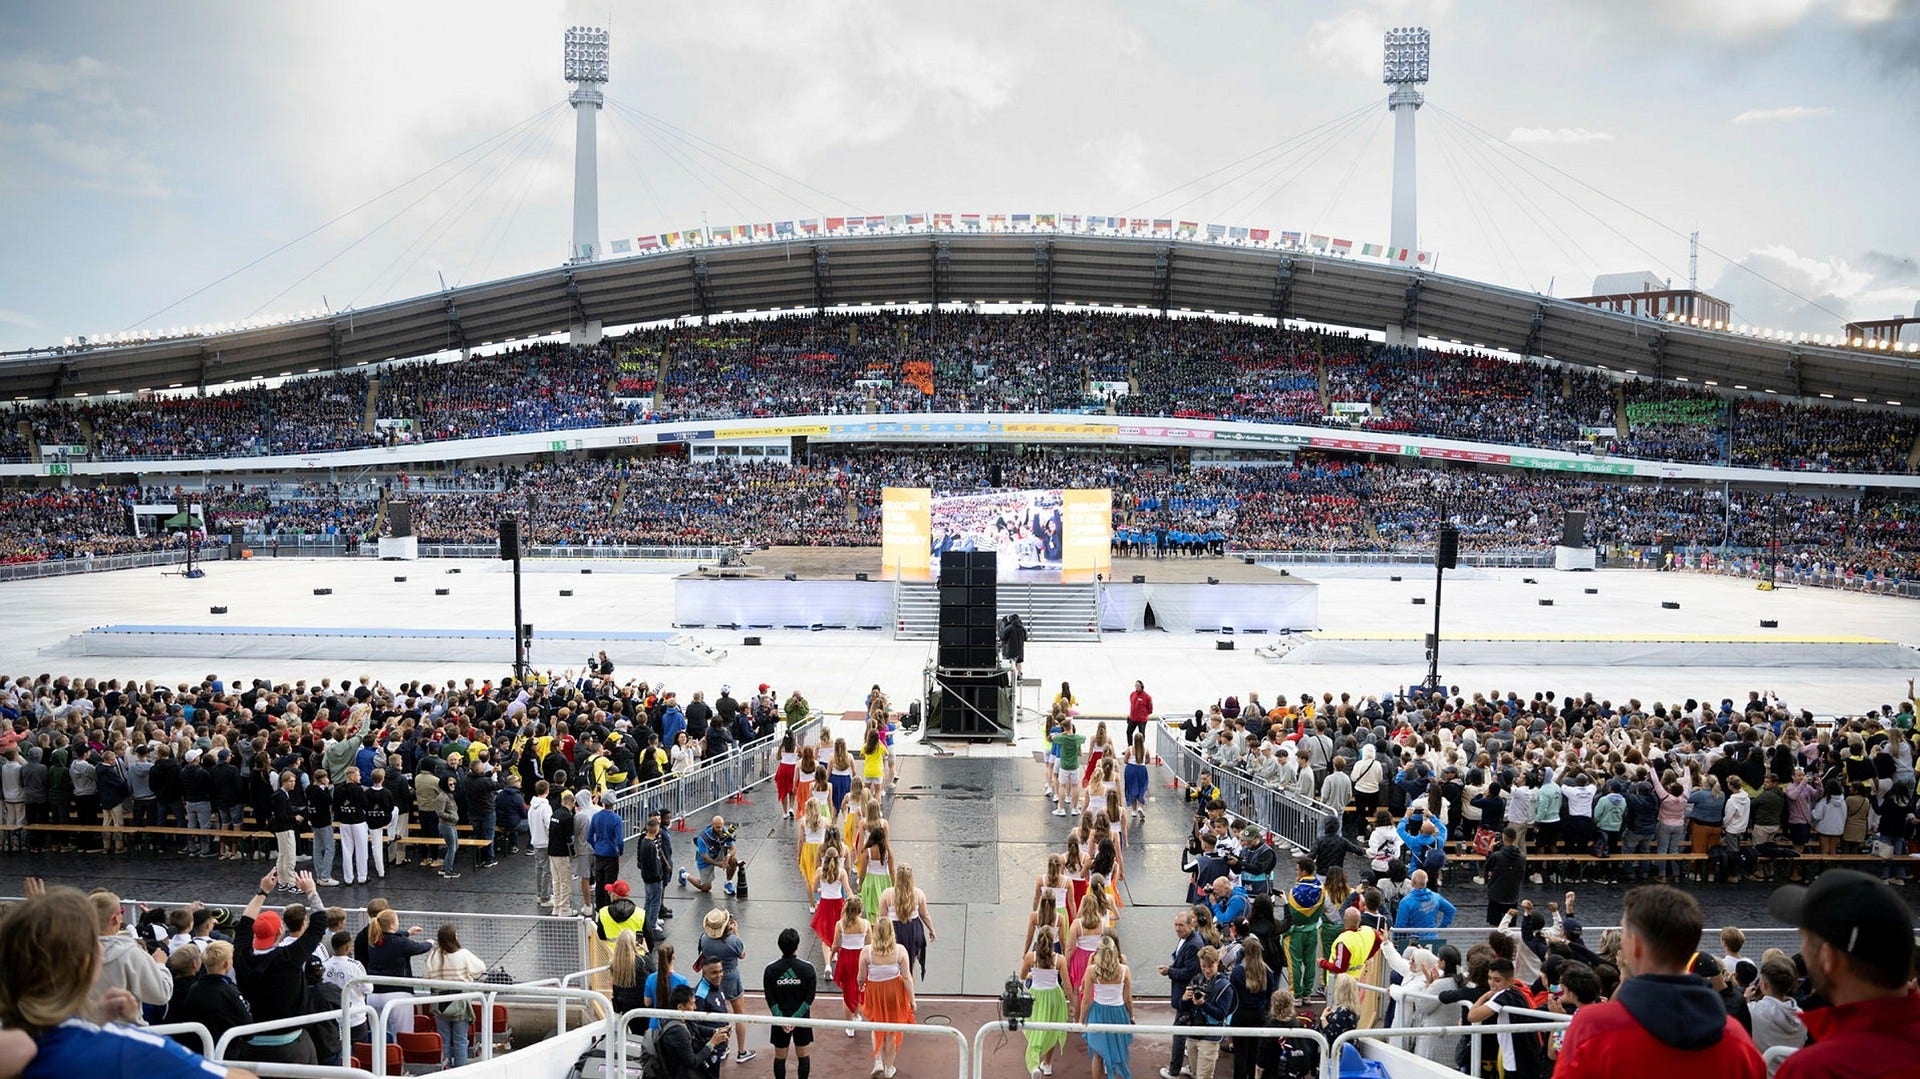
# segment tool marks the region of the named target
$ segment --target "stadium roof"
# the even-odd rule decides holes
[[[1374,330],[1412,323],[1422,336],[1637,374],[1843,399],[1920,404],[1920,358],[1751,337],[1635,317],[1426,271],[1274,248],[1135,236],[1029,232],[926,232],[822,237],[704,248],[559,267],[350,312],[269,327],[129,345],[39,351],[0,359],[0,393],[9,398],[67,397],[325,371],[558,332],[589,318],[611,326],[704,315],[865,304],[1028,302],[1275,316]]]

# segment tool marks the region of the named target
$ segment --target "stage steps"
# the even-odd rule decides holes
[[[998,587],[998,615],[1019,614],[1032,641],[1071,642],[1100,640],[1097,585],[1090,583],[1049,583],[1001,582]],[[934,582],[898,582],[895,591],[895,618],[896,640],[934,640],[938,638],[939,618],[938,584]]]

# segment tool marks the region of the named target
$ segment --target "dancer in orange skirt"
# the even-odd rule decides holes
[[[846,897],[839,920],[835,927],[833,977],[840,987],[849,1020],[861,1019],[864,1000],[865,966],[865,952],[870,926],[863,914],[864,910],[860,897],[854,894]],[[879,922],[887,929],[889,940],[893,938],[890,923]],[[856,1033],[849,1027],[846,1035],[851,1038]]]
[[[869,1021],[912,1025],[915,1021],[914,988],[906,949],[897,943],[891,922],[882,919],[873,923],[872,939],[861,957],[858,973],[863,987],[863,1017]],[[895,1061],[903,1038],[903,1033],[874,1033],[874,1059],[872,1071],[891,1079],[896,1073]]]
[[[804,813],[807,805],[812,799],[819,760],[814,745],[808,744],[801,747],[795,775],[795,792],[794,803],[796,813]]]

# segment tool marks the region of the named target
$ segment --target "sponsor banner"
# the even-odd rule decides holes
[[[1617,437],[1617,427],[1609,426],[1580,426],[1579,431],[1582,436],[1588,438],[1612,438]]]
[[[1435,447],[1418,447],[1418,457],[1493,464],[1510,464],[1512,459],[1510,454],[1494,452]]]
[[[43,459],[51,457],[78,457],[85,456],[88,448],[82,444],[41,444],[40,451]]]
[[[882,491],[882,574],[890,577],[897,575],[903,579],[925,580],[931,578],[931,547],[932,491],[926,488],[887,488]]]
[[[1110,489],[1070,489],[1063,492],[1063,524],[1061,578],[1063,582],[1084,582],[1111,573],[1111,540],[1112,502]]]
[[[1409,451],[1413,447],[1403,447],[1402,443],[1371,440],[1315,436],[1308,439],[1308,445],[1319,448],[1375,453],[1398,454]]]
[[[1130,383],[1124,380],[1095,380],[1090,383],[1094,394],[1107,398],[1114,398],[1130,394]]]
[[[667,432],[658,432],[656,438],[659,443],[706,441],[714,439],[716,433],[711,429],[688,430]]]
[[[758,427],[731,428],[713,433],[710,437],[725,439],[825,435],[829,433],[829,426],[824,424],[796,424]]]
[[[1305,447],[1311,442],[1309,436],[1275,432],[1223,430],[1213,433],[1216,441],[1292,447]]]
[[[1135,438],[1139,437],[1196,440],[1213,440],[1216,436],[1214,430],[1156,425],[1122,424],[1116,429],[1120,437]]]
[[[1007,433],[1070,436],[1076,435],[1103,438],[1112,438],[1116,432],[1113,426],[1101,424],[1069,423],[1006,423],[997,425],[999,429]]]
[[[376,418],[375,423],[376,430],[397,430],[405,432],[413,430],[416,422],[411,418]]]
[[[1525,468],[1627,476],[1636,475],[1634,464],[1629,463],[1607,462],[1573,459],[1545,458],[1523,455],[1513,455],[1510,460],[1513,465]]]
[[[1342,402],[1336,401],[1330,403],[1331,412],[1336,415],[1351,414],[1367,415],[1372,412],[1371,404],[1364,402]]]

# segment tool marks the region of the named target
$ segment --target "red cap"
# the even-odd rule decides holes
[[[619,879],[606,885],[606,890],[609,895],[619,898],[628,898],[630,894],[630,885],[626,882]]]
[[[270,948],[278,942],[283,928],[282,920],[279,914],[273,911],[264,911],[255,917],[253,928],[253,942],[256,949]]]

